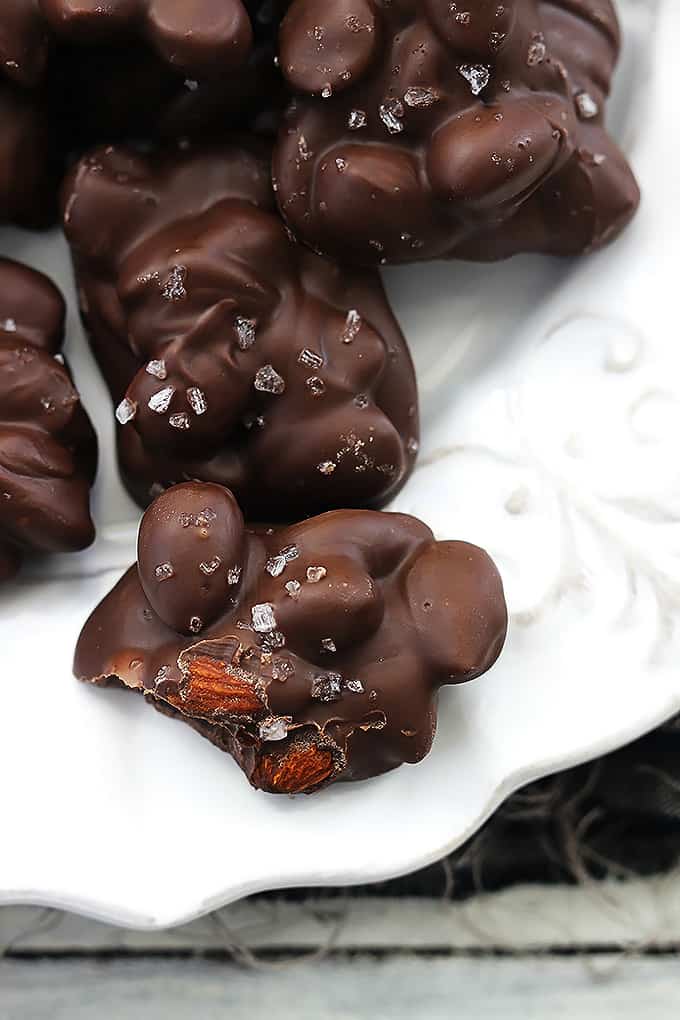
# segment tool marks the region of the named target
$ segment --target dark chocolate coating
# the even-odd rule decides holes
[[[618,22],[610,0],[478,0],[468,4],[439,0],[294,0],[280,30],[280,69],[298,95],[289,110],[275,155],[274,170],[281,210],[297,236],[318,250],[365,266],[452,257],[490,261],[530,250],[569,256],[593,250],[612,240],[629,221],[639,203],[639,192],[628,163],[604,128],[605,105],[620,46]]]
[[[274,64],[276,31],[283,11],[283,4],[252,0],[244,5],[250,19],[248,33],[250,40],[236,62],[224,58],[219,21],[209,22],[207,7],[192,14],[196,26],[202,16],[213,29],[192,34],[186,45],[196,46],[200,62],[182,67],[164,57],[150,42],[145,19],[119,7],[58,20],[59,43],[53,62],[52,84],[56,95],[57,115],[69,135],[69,148],[82,153],[96,144],[152,138],[162,140],[224,138],[225,129],[269,127],[274,135],[286,97],[282,79]],[[167,23],[170,6],[185,18],[190,12],[185,2],[166,6],[162,17]],[[225,11],[235,0],[211,1],[221,9],[222,28],[226,26]],[[110,22],[118,25],[118,31],[109,31]]]
[[[45,553],[78,550],[90,545],[95,535],[89,509],[89,493],[96,469],[96,438],[65,364],[59,360],[66,307],[59,292],[44,275],[10,260],[0,259],[0,583],[15,573],[25,553]]]
[[[192,478],[229,485],[250,517],[283,520],[335,507],[380,505],[397,491],[414,465],[418,435],[417,398],[413,364],[376,273],[347,271],[291,241],[274,208],[266,150],[235,142],[222,148],[145,157],[115,147],[95,152],[78,164],[64,188],[64,224],[73,252],[84,318],[99,362],[119,411],[119,455],[124,480],[139,503],[146,506],[161,487]]]
[[[222,139],[226,129],[246,129],[275,135],[287,97],[280,74],[273,65],[273,41],[260,41],[253,50],[244,66],[221,74],[198,78],[187,77],[171,68],[150,48],[139,43],[90,45],[60,44],[52,63],[52,74],[57,116],[68,139],[68,148],[77,155],[87,151],[94,145],[152,139],[170,142],[187,139]]]
[[[89,43],[107,41],[119,36],[124,40],[139,38],[146,40],[167,63],[188,73],[207,73],[236,69],[245,63],[252,43],[252,29],[249,15],[241,0],[107,0],[106,4],[97,0],[39,0],[42,11],[54,33],[63,39]]]
[[[56,182],[48,116],[44,91],[40,87],[44,77],[48,54],[48,41],[44,23],[39,11],[37,0],[2,0],[0,12],[0,137],[0,223],[8,221],[27,226],[44,226],[55,212]]]
[[[273,793],[311,793],[332,782],[364,779],[425,758],[435,733],[438,688],[471,680],[489,669],[500,653],[506,635],[507,615],[501,580],[493,563],[480,548],[461,542],[436,542],[427,526],[408,516],[370,511],[335,511],[277,531],[248,532],[233,496],[220,486],[187,482],[163,493],[146,513],[139,534],[138,560],[93,613],[79,638],[74,667],[77,677],[94,684],[116,682],[143,693],[159,711],[179,717],[234,757],[254,787]]]
[[[24,87],[35,87],[43,78],[47,63],[49,43],[47,29],[39,8],[39,0],[2,0],[0,15],[0,73],[5,75],[8,79]]]
[[[0,222],[13,222],[26,227],[41,227],[49,224],[56,210],[57,181],[47,112],[40,97],[0,79],[0,123],[2,127],[0,134]]]

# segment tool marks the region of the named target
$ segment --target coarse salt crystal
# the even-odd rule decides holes
[[[264,603],[253,606],[251,610],[252,624],[254,630],[259,633],[267,633],[275,630],[277,623],[274,611],[274,607],[269,603]]]
[[[137,403],[125,397],[120,403],[116,409],[115,415],[118,422],[123,426],[135,418],[137,411]]]
[[[148,407],[157,414],[165,414],[169,408],[172,398],[175,392],[175,387],[169,386],[162,389],[151,396],[148,401]]]
[[[310,583],[317,583],[327,576],[327,569],[323,566],[308,566],[306,573],[307,581]]]

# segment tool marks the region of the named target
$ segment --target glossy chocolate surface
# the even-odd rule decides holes
[[[281,210],[295,233],[316,249],[366,266],[447,257],[494,260],[524,251],[570,254],[585,253],[610,241],[625,226],[639,204],[638,189],[627,162],[604,127],[606,101],[621,42],[616,16],[610,0],[479,0],[468,4],[437,0],[294,0],[280,30],[280,64],[289,84],[298,93],[282,129],[274,165]]]
[[[51,28],[58,37],[83,43],[110,42],[115,36],[124,41],[136,38],[145,39],[168,64],[189,73],[229,70],[237,68],[245,63],[252,43],[253,33],[249,14],[241,0],[109,0],[103,4],[90,0],[39,0],[41,9]]]
[[[17,263],[0,258],[0,583],[15,574],[25,555],[77,550],[88,546],[95,537],[89,510],[89,494],[96,467],[96,438],[60,353],[65,311],[62,296],[46,277]]]
[[[154,157],[115,148],[97,150],[78,164],[63,190],[64,224],[73,252],[84,318],[97,356],[118,411],[120,465],[128,488],[143,506],[163,487],[189,478],[218,482],[232,488],[251,519],[282,520],[336,507],[379,505],[396,492],[413,467],[418,445],[417,394],[411,358],[376,273],[343,269],[291,240],[274,208],[266,149],[236,142],[216,149],[184,150]]]
[[[95,611],[80,636],[75,661],[76,676],[95,685],[116,682],[142,693],[158,710],[182,719],[222,749],[232,754],[254,786],[271,793],[311,793],[335,781],[364,779],[422,759],[430,750],[436,727],[437,695],[441,686],[469,681],[489,669],[501,652],[508,618],[499,574],[486,552],[462,542],[436,542],[428,528],[412,517],[368,511],[335,511],[280,530],[248,531],[232,494],[220,486],[187,482],[162,494],[146,513],[139,533],[138,560]]]
[[[208,0],[197,9],[180,2],[151,7],[146,3],[89,6],[85,15],[82,4],[53,0],[46,4],[58,39],[52,64],[52,82],[56,100],[56,115],[67,130],[70,148],[83,152],[95,144],[153,138],[157,140],[224,138],[225,131],[243,127],[273,133],[286,99],[282,79],[274,65],[276,32],[284,4],[253,1],[242,5],[240,0]],[[181,27],[190,15],[194,29],[190,35]],[[73,10],[66,16],[58,16],[57,11],[66,7]]]
[[[42,85],[46,70],[49,46],[46,28],[38,7],[38,0],[2,0],[0,15],[0,136],[0,223],[7,221],[27,226],[44,226],[56,209],[55,196],[57,187],[46,98]]]

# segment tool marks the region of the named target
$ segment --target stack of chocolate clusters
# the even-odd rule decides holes
[[[476,678],[493,664],[504,644],[507,616],[500,576],[485,552],[461,542],[440,542],[414,518],[380,512],[414,469],[419,445],[418,400],[411,356],[380,281],[379,266],[438,258],[493,260],[528,251],[578,256],[612,241],[635,213],[639,196],[632,172],[604,126],[605,104],[621,40],[610,0],[292,0],[165,0],[4,0],[0,14],[0,218],[24,225],[45,225],[58,210],[71,248],[83,322],[113,401],[121,477],[144,513],[136,563],[85,624],[76,653],[76,675],[93,684],[117,683],[137,691],[160,711],[183,720],[235,758],[255,787],[275,793],[314,792],[335,781],[367,778],[425,757],[433,741],[439,687]],[[14,574],[25,556],[85,547],[94,536],[87,503],[97,461],[94,435],[59,351],[63,328],[63,301],[46,278],[10,262],[0,262],[0,581]]]

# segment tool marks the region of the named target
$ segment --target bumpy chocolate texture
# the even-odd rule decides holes
[[[90,544],[95,534],[89,511],[89,493],[96,467],[96,439],[60,353],[65,310],[61,295],[48,279],[31,269],[0,258],[0,583],[15,574],[25,554],[79,550]]]
[[[2,9],[0,13],[0,71],[10,80],[24,87],[35,87],[41,82],[46,68],[48,53],[48,38],[45,24],[39,9],[39,0],[2,0]]]
[[[232,488],[251,518],[281,520],[342,506],[379,505],[397,491],[414,464],[418,443],[417,395],[411,359],[376,273],[347,271],[291,241],[274,209],[267,154],[236,143],[213,150],[189,151],[149,158],[114,148],[96,151],[76,167],[64,191],[64,223],[73,251],[83,313],[92,344],[118,409],[120,466],[129,490],[143,506],[162,488],[190,478],[218,482]]]
[[[232,754],[254,787],[273,793],[312,793],[332,782],[365,779],[423,759],[430,749],[435,731],[439,687],[474,679],[491,667],[501,651],[508,624],[501,579],[486,552],[463,542],[435,542],[429,529],[413,517],[369,511],[335,511],[277,531],[247,532],[232,493],[219,486],[187,482],[161,495],[144,516],[139,535],[137,565],[129,570],[87,621],[76,650],[75,674],[93,684],[118,683],[143,693],[158,710],[183,720],[222,749]]]
[[[227,127],[260,125],[263,111],[268,115],[286,102],[281,77],[274,67],[275,34],[284,6],[279,0],[203,0],[199,3],[174,0],[164,3],[136,0],[104,5],[76,0],[44,0],[43,8],[59,39],[52,71],[60,119],[69,130],[71,147],[81,151],[99,142],[109,143],[139,138],[222,138]]]
[[[131,37],[140,36],[148,41],[168,63],[189,73],[222,71],[239,67],[246,61],[252,42],[252,29],[249,14],[241,0],[107,0],[106,4],[97,0],[39,0],[41,8],[51,27],[58,36],[77,41],[110,41],[113,36]]]
[[[640,200],[637,186],[625,159],[604,128],[605,105],[620,43],[617,19],[610,0],[475,0],[470,3],[430,0],[294,0],[281,28],[280,55],[282,72],[299,95],[290,109],[273,166],[281,209],[296,234],[317,249],[366,265],[451,257],[490,261],[527,250],[566,255],[587,252],[612,240],[631,218]]]
[[[49,126],[43,95],[39,88],[44,76],[48,52],[48,42],[44,24],[39,12],[37,0],[3,0],[0,15],[0,121],[2,128],[0,135],[0,222],[11,221],[29,226],[42,225],[48,220],[54,203],[54,186]]]

